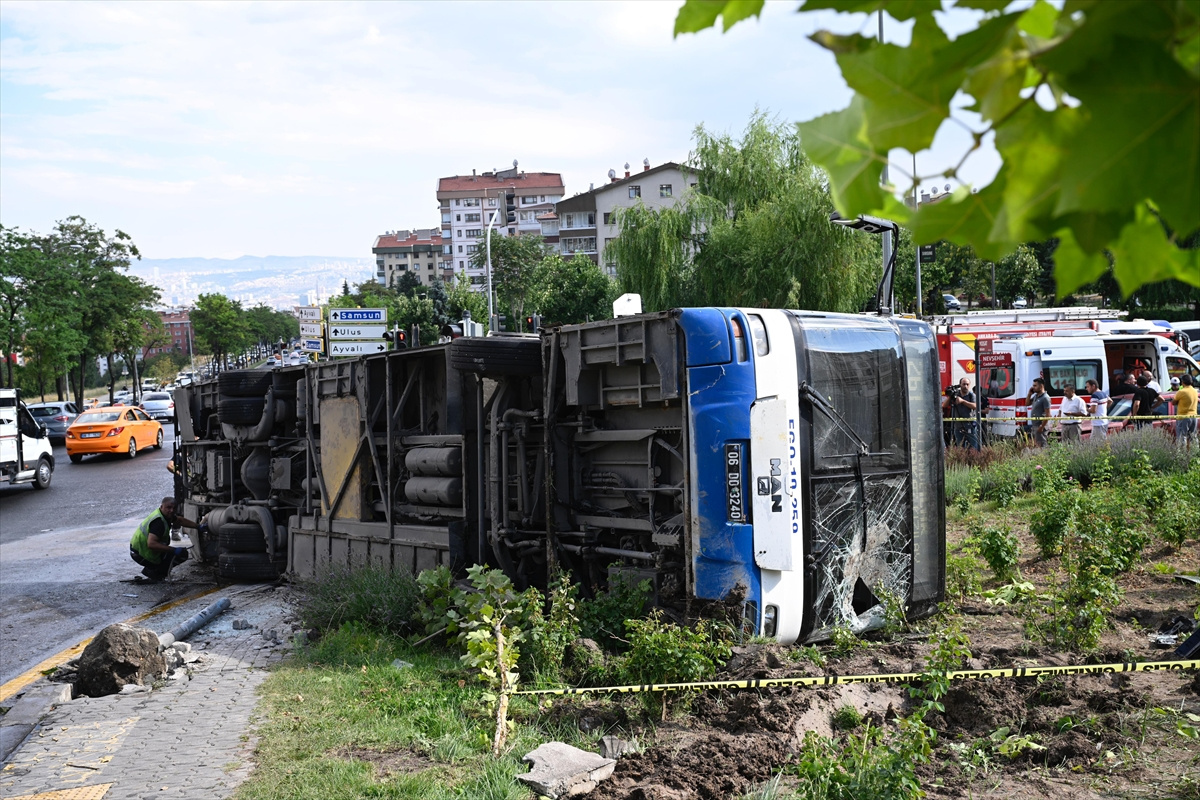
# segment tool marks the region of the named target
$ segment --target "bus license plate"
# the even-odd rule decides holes
[[[728,521],[738,523],[747,523],[743,475],[743,445],[739,443],[726,443],[725,448],[727,511]]]

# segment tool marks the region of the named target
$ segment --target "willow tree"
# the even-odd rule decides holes
[[[695,148],[687,167],[697,183],[674,207],[655,211],[640,205],[618,211],[616,219],[620,234],[605,250],[614,257],[622,290],[642,293],[644,308],[661,309],[676,305],[728,305],[856,311],[870,295],[880,275],[879,242],[875,238],[829,223],[833,207],[825,175],[806,157],[795,129],[755,112],[740,139],[713,134],[698,126],[694,134]]]

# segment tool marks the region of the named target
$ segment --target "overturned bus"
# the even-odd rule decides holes
[[[456,573],[475,563],[502,568],[519,585],[544,585],[554,569],[568,569],[588,596],[623,578],[651,581],[656,604],[688,614],[715,600],[740,604],[748,630],[786,642],[820,640],[838,625],[859,632],[882,624],[884,603],[898,600],[914,618],[934,611],[944,592],[944,496],[936,344],[931,327],[913,319],[760,309],[691,308],[546,329],[535,335],[497,335],[292,368],[231,372],[177,391],[179,467],[177,489],[187,516],[209,514],[210,530],[195,543],[196,554],[229,579],[271,579],[284,572],[308,579],[332,568],[374,564],[415,571],[443,564]]]

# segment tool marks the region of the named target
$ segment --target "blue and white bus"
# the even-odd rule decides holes
[[[586,586],[598,589],[621,572],[652,581],[660,605],[687,608],[701,601],[738,603],[750,630],[786,642],[822,639],[839,625],[858,633],[882,625],[885,602],[900,602],[913,618],[933,611],[944,594],[944,496],[936,347],[933,329],[920,321],[891,317],[758,309],[694,308],[552,329],[543,334],[548,556],[570,567]],[[515,566],[522,545],[533,558],[543,558],[511,515],[501,515],[492,540],[508,550]]]

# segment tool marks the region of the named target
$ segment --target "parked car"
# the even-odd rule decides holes
[[[67,453],[72,463],[82,462],[84,455],[98,453],[123,453],[134,459],[139,450],[149,447],[162,448],[164,438],[161,424],[151,418],[140,408],[115,407],[94,409],[82,412],[67,429],[66,438]]]
[[[47,402],[27,405],[28,409],[36,421],[46,428],[51,442],[61,444],[65,443],[67,428],[78,414],[75,404],[71,402]]]
[[[1023,309],[1027,308],[1027,300],[1023,297],[1016,297],[1012,302],[1011,307],[1014,309]]]
[[[172,420],[174,416],[174,402],[171,395],[165,392],[149,392],[143,395],[141,407],[151,418],[158,420]]]
[[[958,299],[953,295],[946,292],[943,296],[947,311],[961,311],[961,305]]]

